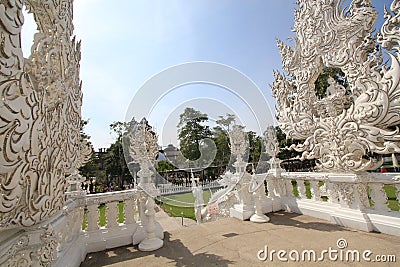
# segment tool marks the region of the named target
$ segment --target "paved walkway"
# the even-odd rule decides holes
[[[376,262],[368,263],[362,260],[362,254],[364,250],[372,250],[372,255],[366,255],[374,261],[376,255],[395,255],[398,262],[400,262],[400,237],[396,237],[377,233],[367,233],[337,226],[325,221],[308,216],[291,213],[280,212],[269,214],[271,222],[263,224],[256,224],[251,222],[228,218],[214,222],[198,225],[192,221],[185,218],[183,227],[179,218],[170,218],[163,211],[159,211],[157,215],[159,222],[163,225],[165,232],[164,247],[154,252],[140,252],[136,246],[127,246],[100,252],[88,254],[81,266],[199,266],[322,266],[399,266],[399,263],[380,263]],[[337,255],[338,260],[330,260],[328,252],[324,254],[324,260],[320,262],[301,261],[303,250],[315,250],[317,259],[321,257],[321,252],[330,248],[339,252],[331,252],[332,259]],[[279,261],[276,253],[273,254],[273,262],[269,258],[264,261],[257,259],[257,253],[264,248],[268,246],[268,255],[273,250],[284,250],[287,254],[281,255],[290,262],[283,262]],[[350,250],[359,250],[361,262],[350,262],[340,261],[340,251],[342,251],[344,261],[347,255],[352,260],[352,253],[346,253]],[[348,246],[341,250],[337,246],[338,239],[344,239]],[[294,262],[290,260],[288,253],[292,252],[292,257],[296,257],[296,250],[300,255],[300,261]],[[304,258],[308,259],[307,252]],[[259,254],[263,257],[264,253]]]

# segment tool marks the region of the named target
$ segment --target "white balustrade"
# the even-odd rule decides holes
[[[400,235],[400,223],[399,200],[400,180],[396,173],[382,173],[344,174],[315,172],[283,172],[278,176],[267,174],[268,190],[269,192],[268,199],[273,199],[272,192],[277,191],[282,192],[280,199],[283,208],[288,211],[305,214],[324,219],[329,220],[340,225],[346,226],[366,231],[377,231],[396,235]],[[298,197],[294,196],[292,180],[296,182]],[[276,188],[281,179],[286,187],[286,190]],[[311,198],[307,198],[307,192],[311,193]],[[272,201],[266,201],[267,205],[271,205]],[[389,197],[386,192],[391,192]],[[267,208],[264,210],[272,210]]]
[[[172,184],[163,184],[158,186],[161,195],[168,195],[182,193],[187,193],[192,192],[192,187],[190,186],[183,186]],[[214,189],[221,188],[221,185],[216,181],[211,181],[213,182],[204,183],[203,188],[203,190]]]

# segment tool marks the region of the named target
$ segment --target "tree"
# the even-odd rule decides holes
[[[170,171],[175,169],[175,166],[173,164],[166,160],[162,160],[157,163],[157,171],[162,173],[165,172]]]
[[[256,135],[256,133],[252,131],[248,131],[247,134],[250,148],[249,155],[249,162],[252,163],[257,163],[260,158],[261,154],[262,144],[262,140],[260,136]]]
[[[87,145],[90,146],[92,152],[91,153],[90,158],[84,165],[79,168],[79,171],[82,176],[87,178],[95,176],[97,176],[98,172],[99,166],[93,147],[90,141],[90,136],[86,134],[84,130],[85,126],[89,123],[89,120],[81,120],[80,135],[81,141],[86,141]]]
[[[217,148],[217,153],[215,158],[213,164],[217,166],[225,166],[229,163],[230,157],[229,137],[227,132],[223,130],[219,127],[219,129],[217,125],[217,127],[214,127],[213,140]]]
[[[117,121],[110,124],[110,128],[112,132],[117,136],[115,143],[111,144],[110,148],[107,151],[105,158],[105,167],[106,173],[109,178],[116,177],[116,182],[121,188],[124,180],[131,180],[131,176],[125,160],[123,148],[122,144],[123,140],[123,136],[127,128],[128,124],[124,122]]]
[[[183,155],[189,160],[193,161],[199,158],[201,154],[199,149],[200,141],[206,138],[210,138],[212,134],[209,126],[201,124],[208,121],[208,116],[195,109],[188,107],[184,111],[180,116],[180,121],[178,125],[178,136],[180,143],[180,149]]]
[[[230,130],[230,125],[235,123],[236,118],[235,115],[227,113],[226,113],[225,117],[223,116],[219,116],[219,120],[216,121],[216,122],[218,125],[223,127],[225,131],[229,132]]]

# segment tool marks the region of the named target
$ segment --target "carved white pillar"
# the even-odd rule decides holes
[[[328,198],[328,202],[331,203],[339,203],[339,197],[337,185],[336,187],[334,183],[327,181],[325,182]]]
[[[88,223],[87,227],[87,231],[91,231],[99,229],[98,220],[99,222],[99,210],[97,204],[93,204],[87,207],[88,212],[87,213],[87,219]]]
[[[127,224],[131,224],[135,223],[136,201],[133,199],[129,199],[124,202],[124,209],[125,219],[124,223]]]
[[[310,182],[310,187],[311,195],[311,199],[315,201],[320,201],[321,199],[319,183],[319,181],[313,180],[311,181]]]
[[[264,215],[262,209],[262,198],[265,193],[264,192],[264,186],[263,184],[259,186],[255,193],[255,214],[254,214],[250,217],[250,221],[258,223],[264,223],[269,221],[270,220],[268,216]]]
[[[293,185],[291,180],[289,179],[285,179],[286,191],[286,195],[289,197],[294,197],[293,189]]]
[[[109,202],[111,203],[107,203],[106,210],[107,228],[113,228],[118,226],[120,224],[116,221],[118,220],[119,211],[118,206],[118,202]]]
[[[267,180],[267,185],[268,197],[273,198],[276,196],[275,193],[275,180],[272,178],[271,178]]]
[[[387,197],[386,193],[383,188],[384,184],[380,183],[369,183],[370,191],[370,195],[373,203],[373,207],[371,207],[375,210],[384,211],[390,211],[390,210],[387,205]]]
[[[307,198],[306,193],[306,186],[305,188],[304,180],[300,179],[298,180],[297,181],[297,185],[299,196],[301,199],[305,199]]]
[[[152,197],[148,196],[147,198],[145,215],[147,219],[147,223],[145,228],[146,232],[146,237],[139,245],[139,249],[142,251],[153,251],[158,249],[162,247],[163,245],[163,240],[157,237],[155,232],[156,228],[155,223],[155,212],[154,207],[155,205],[154,200]]]

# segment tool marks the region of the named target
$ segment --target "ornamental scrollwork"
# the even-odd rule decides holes
[[[288,138],[305,141],[299,145],[291,145],[292,149],[302,152],[302,159],[317,159],[317,165],[321,170],[345,172],[359,172],[377,168],[381,163],[372,154],[400,153],[399,145],[400,135],[397,127],[400,123],[400,64],[399,59],[400,29],[400,0],[393,0],[389,10],[385,8],[385,16],[386,20],[377,36],[373,36],[373,27],[377,18],[377,13],[369,0],[353,0],[348,8],[344,9],[341,1],[333,0],[297,0],[298,7],[295,12],[295,48],[290,47],[278,39],[278,45],[282,58],[283,69],[288,75],[274,72],[275,80],[271,86],[273,94],[277,101],[277,117],[280,128],[284,131]],[[342,70],[348,83],[348,88],[341,87],[330,78],[326,98],[318,99],[315,88],[315,82],[325,67],[334,67]],[[387,50],[392,65],[383,64],[383,48]]]
[[[245,132],[243,131],[243,127],[238,125],[234,125],[232,129],[229,133],[230,145],[231,153],[232,155],[237,157],[241,160],[245,160],[243,158],[247,151],[248,147],[248,145]]]
[[[278,153],[279,153],[279,144],[277,140],[275,128],[272,126],[268,126],[264,133],[263,141],[265,146],[266,153],[272,157],[272,158],[276,158]]]
[[[0,230],[22,226],[31,226],[39,223],[56,214],[64,206],[66,185],[65,178],[79,168],[85,159],[87,146],[80,140],[82,94],[79,75],[81,54],[80,45],[72,34],[73,30],[72,17],[72,0],[12,0],[0,2],[0,39],[2,44],[0,50],[0,159]],[[34,16],[38,31],[34,36],[34,41],[29,58],[24,58],[21,46],[21,29],[24,20],[22,12],[24,5]]]

